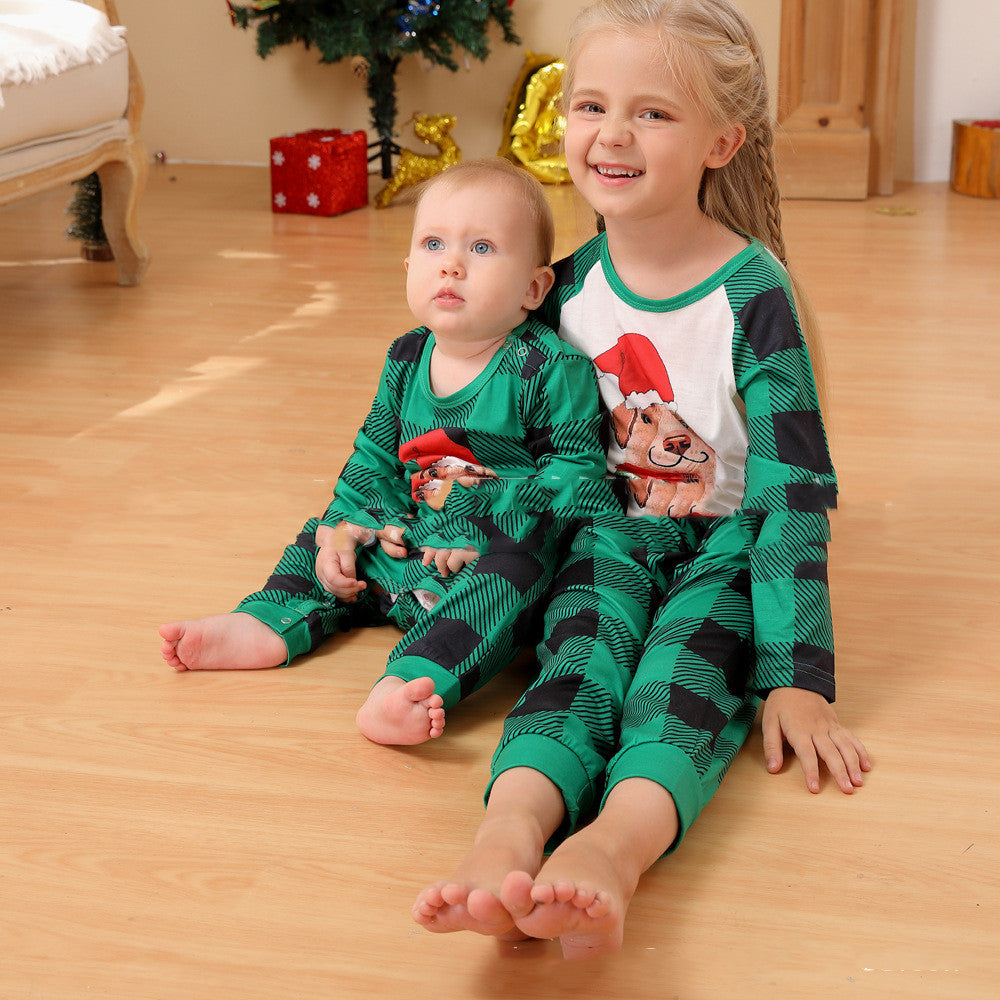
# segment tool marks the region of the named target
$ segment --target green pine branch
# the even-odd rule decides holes
[[[481,62],[490,54],[489,31],[491,23],[498,25],[505,43],[519,44],[520,40],[514,31],[512,9],[506,0],[439,0],[438,4],[400,0],[260,0],[255,6],[232,9],[235,24],[244,29],[256,28],[257,54],[264,59],[280,46],[297,43],[318,51],[322,63],[335,63],[347,57],[362,56],[369,65],[367,92],[371,107],[371,123],[381,140],[383,177],[386,173],[396,115],[395,74],[401,59],[419,52],[433,64],[457,71],[456,49],[462,49]]]

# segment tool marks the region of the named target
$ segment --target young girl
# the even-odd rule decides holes
[[[729,0],[601,0],[578,16],[567,53],[564,86],[567,163],[576,186],[602,218],[606,230],[562,263],[541,315],[594,361],[613,430],[607,461],[628,500],[633,548],[626,558],[596,522],[581,531],[554,587],[539,655],[542,674],[509,715],[494,763],[485,816],[472,849],[453,877],[421,892],[413,917],[430,930],[560,939],[567,958],[620,948],[626,911],[643,871],[677,845],[717,787],[750,730],[762,697],[765,765],[773,774],[782,768],[784,740],[798,755],[809,790],[818,793],[820,759],[844,793],[852,792],[871,765],[863,744],[839,723],[834,708],[832,628],[826,570],[827,509],[835,504],[836,488],[807,348],[809,315],[797,308],[784,258],[767,89],[758,44],[745,17]],[[592,662],[627,659],[638,664],[621,706],[620,728],[593,711]],[[667,525],[682,526],[691,539],[681,565],[661,557]],[[644,581],[654,595],[649,618],[633,612]],[[602,795],[596,819],[575,832],[577,820]],[[571,833],[545,860],[547,841]]]

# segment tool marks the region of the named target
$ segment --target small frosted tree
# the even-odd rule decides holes
[[[67,209],[72,221],[65,232],[67,236],[82,243],[81,251],[86,258],[92,260],[111,260],[113,256],[102,222],[102,194],[100,181],[96,172],[74,182],[75,193]]]

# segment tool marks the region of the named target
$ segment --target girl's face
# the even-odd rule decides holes
[[[704,169],[727,163],[742,141],[743,131],[739,125],[720,132],[677,86],[667,70],[658,38],[651,32],[624,33],[604,28],[584,39],[577,55],[567,106],[565,144],[568,167],[575,184],[594,209],[612,225],[615,221],[645,221],[659,216],[698,211],[698,193]]]

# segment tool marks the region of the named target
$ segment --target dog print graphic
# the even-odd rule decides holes
[[[612,377],[617,379],[622,401],[611,409],[615,440],[623,454],[615,470],[627,478],[632,497],[643,513],[664,516],[712,516],[705,505],[715,489],[716,454],[678,414],[668,373],[661,357],[649,339],[638,333],[625,333],[614,346],[594,359],[601,378]]]

